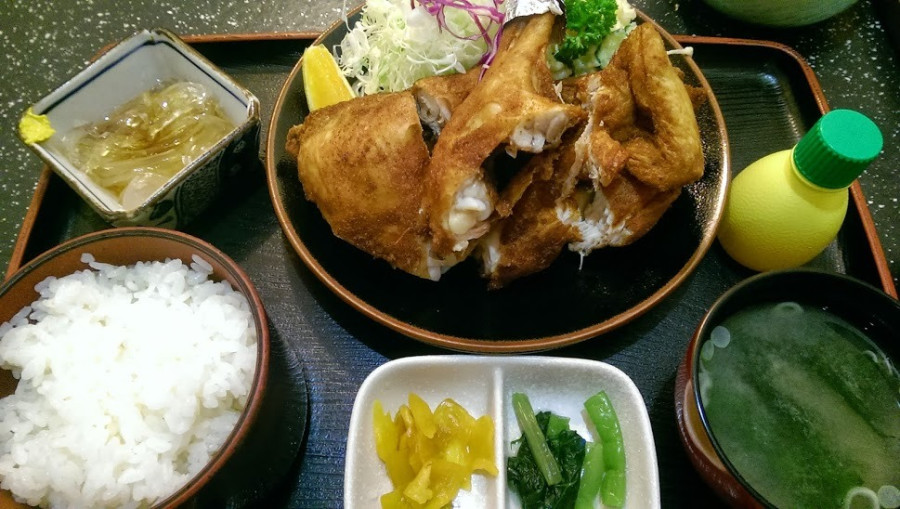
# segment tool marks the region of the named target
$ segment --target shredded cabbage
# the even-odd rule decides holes
[[[481,29],[487,26],[493,38],[498,27],[489,14],[478,16],[479,23],[475,22],[469,11],[461,8],[445,8],[440,21],[425,8],[409,0],[368,0],[359,20],[340,43],[338,63],[358,95],[405,90],[420,78],[465,71],[482,61],[489,48]],[[468,0],[472,6],[484,6],[486,13],[496,8],[494,0]]]
[[[599,44],[591,47],[588,51],[572,61],[570,66],[554,57],[559,48],[558,44],[551,45],[548,49],[548,63],[554,79],[560,80],[570,76],[576,76],[606,67],[614,54],[626,37],[635,27],[636,10],[629,4],[628,0],[616,0],[616,23],[612,26],[611,31]]]

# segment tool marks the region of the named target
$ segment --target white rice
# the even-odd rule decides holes
[[[16,393],[0,400],[0,487],[11,491],[19,502],[47,507],[144,507],[176,491],[202,469],[223,444],[245,407],[256,365],[256,330],[247,299],[227,283],[210,281],[211,266],[197,256],[189,268],[178,259],[164,262],[143,262],[127,267],[98,263],[88,254],[81,259],[95,270],[83,270],[62,278],[48,278],[35,286],[41,297],[0,327],[0,365],[19,379]]]

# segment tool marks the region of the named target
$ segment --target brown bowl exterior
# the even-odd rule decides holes
[[[128,265],[138,262],[179,258],[188,265],[192,262],[192,255],[198,254],[213,267],[212,278],[217,281],[227,281],[247,298],[255,321],[257,336],[257,355],[256,370],[247,405],[236,426],[220,450],[196,476],[178,491],[155,504],[153,508],[172,508],[183,504],[199,491],[225,464],[247,435],[257,417],[266,386],[268,374],[270,340],[267,320],[262,302],[252,282],[236,262],[210,244],[189,235],[171,230],[146,227],[125,227],[91,233],[71,240],[54,248],[39,256],[11,276],[0,288],[0,322],[7,322],[21,309],[35,301],[40,296],[33,287],[48,276],[60,277],[88,268],[80,259],[83,253],[90,253],[98,261],[111,264]],[[0,375],[0,398],[14,393],[17,381],[9,371],[1,370]],[[0,508],[29,507],[15,502],[9,492],[3,490],[0,494]]]
[[[692,464],[709,486],[733,508],[760,509],[764,506],[758,502],[729,471],[720,459],[711,441],[700,415],[695,396],[692,374],[696,372],[694,352],[699,351],[701,328],[697,329],[691,340],[684,358],[677,369],[675,385],[675,409],[679,436]]]
[[[824,309],[862,330],[891,358],[900,359],[900,345],[895,332],[900,329],[900,301],[872,286],[847,275],[809,269],[793,269],[759,274],[745,280],[724,293],[710,308],[698,326],[689,344],[684,358],[676,372],[675,405],[679,435],[691,461],[702,477],[724,501],[734,508],[769,508],[774,507],[744,481],[717,444],[704,411],[697,383],[700,348],[712,329],[733,313],[752,305],[769,302],[792,301]]]

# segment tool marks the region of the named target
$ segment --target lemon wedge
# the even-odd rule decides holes
[[[332,55],[324,46],[315,45],[308,48],[304,54],[301,69],[306,99],[309,111],[311,111],[353,98],[355,95],[347,80],[341,71]]]

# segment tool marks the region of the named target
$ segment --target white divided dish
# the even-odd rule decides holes
[[[499,473],[497,477],[473,474],[471,491],[461,490],[453,504],[453,508],[520,509],[519,498],[506,487],[506,459],[513,451],[510,442],[519,438],[521,432],[512,410],[511,397],[516,391],[527,394],[536,413],[545,410],[570,418],[570,426],[589,442],[595,440],[596,432],[588,425],[583,406],[584,401],[601,390],[608,394],[620,420],[626,452],[626,509],[658,509],[660,505],[658,472],[654,440],[644,400],[634,383],[624,372],[606,363],[588,360],[536,356],[508,357],[449,355],[411,357],[388,362],[372,372],[362,385],[357,395],[352,412],[346,451],[344,491],[345,509],[380,508],[379,497],[393,489],[385,467],[376,454],[372,418],[372,406],[377,399],[392,417],[402,405],[407,403],[410,391],[419,394],[433,410],[443,399],[452,398],[476,417],[490,415],[495,423],[495,458]],[[604,507],[598,500],[596,507]]]

